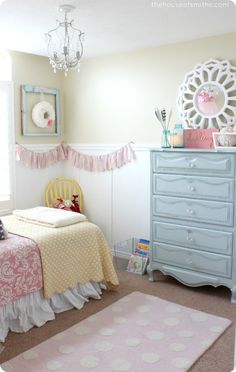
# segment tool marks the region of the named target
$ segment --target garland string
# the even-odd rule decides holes
[[[74,167],[84,169],[91,172],[99,172],[110,171],[121,167],[135,159],[135,154],[131,146],[131,142],[117,150],[107,154],[97,155],[91,155],[85,154],[75,150],[70,146],[63,143],[57,146],[53,149],[45,152],[37,152],[29,150],[20,144],[16,144],[16,160],[22,162],[25,166],[39,169],[46,168],[60,161],[68,160]]]

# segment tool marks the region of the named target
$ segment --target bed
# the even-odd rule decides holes
[[[0,341],[4,342],[9,330],[16,332],[25,332],[34,326],[40,326],[55,318],[55,314],[73,308],[81,309],[88,298],[100,299],[103,289],[110,287],[114,288],[119,284],[114,268],[110,249],[100,228],[84,219],[59,227],[54,228],[47,224],[21,218],[16,214],[2,218],[5,227],[9,233],[8,239],[0,241]],[[46,208],[50,213],[59,212],[65,215],[71,213],[73,218],[80,215],[73,212],[56,210],[51,208]]]

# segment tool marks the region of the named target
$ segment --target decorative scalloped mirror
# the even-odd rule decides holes
[[[185,79],[179,89],[177,104],[182,119],[188,128],[222,128],[236,123],[236,67],[232,66],[228,60],[221,61],[212,59],[202,64],[198,64],[190,73],[186,74]]]

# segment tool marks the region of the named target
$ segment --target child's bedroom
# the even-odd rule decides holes
[[[236,311],[236,0],[98,0],[0,0],[0,323],[0,370],[8,372],[85,372],[91,370],[95,372],[225,372],[236,371],[235,335]]]

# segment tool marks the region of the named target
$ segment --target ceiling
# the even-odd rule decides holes
[[[58,10],[59,5],[66,3],[78,6],[70,15],[75,21],[75,25],[85,32],[85,57],[91,57],[172,43],[231,32],[236,32],[236,0],[207,0],[203,1],[193,0],[84,0],[0,0],[0,44],[11,50],[16,50],[41,55],[47,55],[45,33],[56,26],[56,19],[61,19],[62,14]],[[204,2],[205,6],[197,7]],[[185,2],[185,6],[179,6]]]

